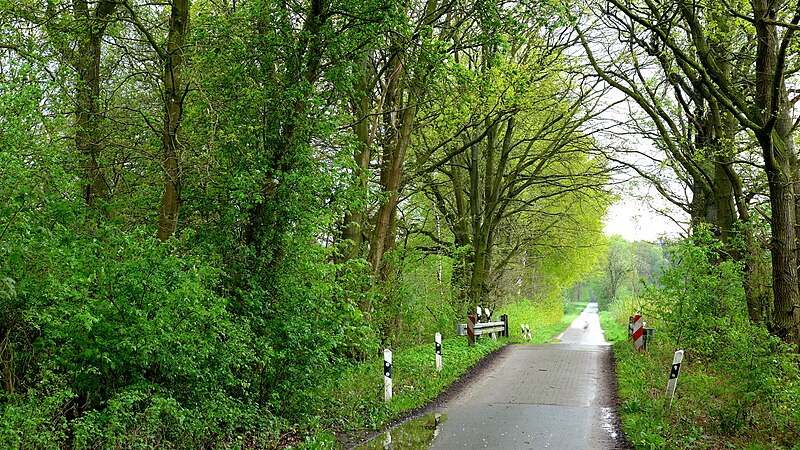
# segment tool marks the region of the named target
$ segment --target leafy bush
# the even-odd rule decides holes
[[[644,313],[647,321],[656,327],[656,339],[649,344],[647,353],[637,354],[627,339],[614,344],[622,405],[622,421],[627,434],[638,448],[717,448],[722,445],[737,447],[747,444],[769,448],[791,448],[800,438],[800,418],[795,411],[800,408],[798,356],[761,326],[750,323],[746,313],[740,265],[724,258],[720,245],[706,230],[698,230],[696,234],[673,248],[673,266],[664,272],[659,289],[650,287]],[[676,348],[684,349],[685,353],[677,395],[669,409],[664,393],[673,353]],[[628,318],[618,313],[615,318],[621,328]]]
[[[749,328],[744,299],[742,264],[724,257],[721,243],[708,230],[700,229],[684,243],[671,249],[673,266],[665,272],[661,279],[661,287],[649,291],[656,304],[658,315],[678,346],[685,346],[707,357],[736,345],[736,341],[731,340],[731,331]]]
[[[26,253],[3,268],[15,281],[15,296],[3,300],[3,310],[13,327],[5,330],[13,347],[4,365],[20,394],[7,396],[8,405],[2,410],[5,424],[24,418],[21,446],[33,445],[31,440],[55,433],[79,447],[122,446],[141,441],[155,446],[162,442],[199,442],[209,436],[209,427],[219,434],[242,427],[259,428],[259,405],[243,401],[251,394],[250,380],[240,375],[251,367],[266,363],[251,346],[250,332],[245,323],[232,321],[226,310],[226,300],[213,291],[219,279],[219,271],[190,256],[173,257],[162,243],[136,233],[125,234],[100,225],[91,233],[82,233],[69,226],[90,218],[75,214],[60,221],[46,233],[31,233],[25,237]],[[13,361],[27,358],[25,365],[17,365]],[[45,432],[30,433],[32,427]],[[14,439],[2,443],[11,445]]]

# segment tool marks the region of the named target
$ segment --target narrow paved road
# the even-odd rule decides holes
[[[439,408],[436,433],[430,449],[474,449],[479,448],[502,449],[614,449],[620,446],[614,424],[613,395],[610,383],[613,374],[610,365],[610,348],[604,340],[597,313],[597,304],[591,304],[559,338],[561,342],[541,345],[516,345],[508,351],[488,370],[458,396]]]

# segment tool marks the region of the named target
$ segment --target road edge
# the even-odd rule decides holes
[[[488,354],[471,366],[456,380],[423,406],[410,410],[391,420],[379,430],[375,431],[346,433],[341,439],[337,439],[342,447],[348,450],[352,449],[408,421],[432,412],[448,401],[457,396],[468,387],[474,378],[478,377],[491,368],[493,363],[507,353],[511,346],[519,344],[515,342],[509,342]]]

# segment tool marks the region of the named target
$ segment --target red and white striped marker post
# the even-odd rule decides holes
[[[666,394],[670,399],[670,408],[672,403],[676,389],[678,376],[679,376],[681,366],[684,352],[683,350],[677,350],[674,355],[669,378],[667,386],[667,390]]]
[[[437,332],[435,336],[436,368],[437,372],[442,370],[442,338],[441,334]]]
[[[636,350],[641,352],[643,349],[643,319],[641,315],[637,314],[634,316],[633,331],[633,338],[634,346]]]
[[[475,346],[475,337],[474,326],[476,322],[475,316],[469,315],[467,324],[468,346]]]

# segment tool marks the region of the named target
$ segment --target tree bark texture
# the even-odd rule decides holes
[[[772,237],[771,246],[773,282],[773,331],[784,340],[800,347],[800,279],[798,275],[797,209],[795,187],[797,180],[797,162],[792,135],[792,122],[786,87],[784,82],[785,46],[791,37],[792,29],[786,30],[783,39],[779,38],[778,31],[774,22],[779,4],[768,0],[753,0],[753,5],[757,43],[756,76],[757,94],[755,104],[758,123],[763,127],[755,133],[762,150],[769,187],[770,202],[772,211],[771,224]]]
[[[368,56],[365,55],[361,63],[361,73],[355,89],[356,94],[350,101],[350,105],[355,121],[352,127],[357,139],[357,144],[353,154],[355,164],[353,178],[353,182],[358,191],[358,195],[364,195],[367,188],[367,173],[373,145],[373,139],[370,113],[371,109],[371,104],[368,87],[375,76],[368,68]],[[341,238],[346,242],[346,246],[342,253],[341,258],[345,260],[358,257],[361,253],[364,242],[364,235],[365,215],[362,207],[354,207],[345,212],[342,225]]]
[[[109,0],[102,0],[92,11],[87,0],[73,0],[73,12],[78,26],[76,48],[73,52],[72,63],[77,75],[76,92],[75,142],[77,151],[81,161],[82,195],[88,207],[94,207],[97,200],[107,200],[110,195],[110,188],[101,165],[101,159],[103,147],[102,115],[99,106],[102,39],[108,24],[109,17],[115,10],[117,2]]]
[[[179,128],[182,120],[183,110],[183,104],[188,88],[182,84],[182,75],[185,39],[189,28],[189,16],[190,0],[173,0],[170,15],[166,50],[163,61],[164,67],[163,79],[164,93],[164,114],[162,138],[164,157],[162,164],[165,179],[158,226],[158,238],[165,241],[176,232],[178,222],[182,188],[181,161],[181,149],[182,145],[179,136]]]
[[[795,187],[800,183],[792,133],[791,106],[786,85],[787,52],[795,43],[794,35],[800,22],[800,6],[794,3],[765,0],[752,0],[741,18],[732,18],[723,10],[730,5],[674,0],[675,15],[667,19],[660,4],[648,1],[634,6],[629,1],[609,0],[616,10],[650,33],[650,41],[660,43],[654,48],[642,38],[637,42],[652,55],[670,55],[682,74],[695,80],[697,96],[733,116],[742,128],[750,130],[756,137],[764,162],[764,172],[769,184],[772,279],[772,315],[768,323],[771,330],[785,341],[800,346],[800,291],[798,273],[798,232],[800,208]],[[744,48],[752,53],[740,60],[725,55],[733,55],[720,40],[720,34],[732,30],[731,20],[743,20],[752,23],[756,45]],[[760,322],[761,312],[771,308],[764,307],[754,274],[759,272],[755,262],[751,261],[746,265],[745,283],[754,283],[744,287],[748,297],[748,310],[752,320]],[[747,206],[743,200],[740,180],[731,174],[730,164],[723,160],[719,164],[726,173],[734,198],[734,204],[740,219],[747,217]],[[713,204],[717,222],[727,222],[727,210],[730,206],[727,183],[723,182]],[[693,45],[688,46],[672,33],[677,29],[682,30]],[[751,255],[758,252],[751,235],[747,241]],[[735,74],[730,65],[731,61],[740,63]],[[723,181],[715,172],[712,181]],[[668,72],[667,76],[671,81],[675,74]],[[785,20],[788,25],[778,25]],[[709,190],[705,194],[715,195]]]

